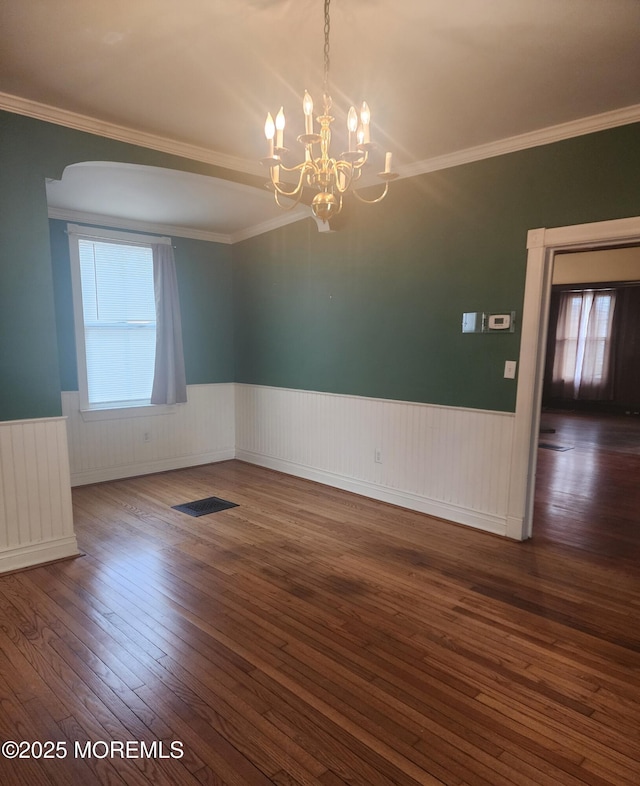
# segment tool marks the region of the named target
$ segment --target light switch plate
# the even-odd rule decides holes
[[[504,368],[504,379],[515,379],[517,362],[513,360],[506,360]]]

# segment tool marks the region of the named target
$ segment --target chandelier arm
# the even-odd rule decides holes
[[[310,162],[303,162],[303,163],[294,167],[290,168],[282,166],[281,168],[288,172],[299,171],[300,173],[296,186],[290,191],[281,187],[278,182],[274,181],[272,176],[271,181],[275,189],[275,193],[289,198],[302,193],[304,179],[309,169],[314,168],[309,166]]]
[[[361,170],[367,162],[369,157],[368,151],[364,151],[363,158],[356,160],[353,164],[354,169]]]
[[[345,177],[345,186],[341,189],[336,177],[336,184],[340,193],[344,193],[351,189],[353,191],[353,186],[360,178],[362,174],[362,169],[367,160],[368,154],[365,150],[363,159],[355,162],[345,161],[341,159],[334,162],[334,168],[336,172],[341,172]]]
[[[382,194],[378,197],[372,200],[368,200],[359,195],[357,191],[355,190],[351,193],[360,201],[366,204],[375,204],[380,202],[384,199],[388,192],[389,184],[390,183],[386,182]]]
[[[299,182],[294,189],[290,191],[284,189],[277,183],[272,180],[272,183],[275,189],[275,195],[279,194],[288,197],[292,197],[302,192],[302,184],[303,183]]]
[[[336,170],[345,174],[346,180],[346,184],[344,188],[340,188],[337,182],[339,192],[344,193],[348,191],[356,194],[354,184],[362,177],[362,168],[360,167],[353,166],[348,162],[344,162],[341,160],[336,162]]]
[[[297,191],[289,193],[285,192],[280,192],[276,187],[276,191],[274,192],[275,200],[276,204],[281,208],[285,210],[290,210],[297,206],[301,200],[302,192],[302,188],[299,188]],[[283,204],[280,202],[279,195],[286,196],[291,198],[296,197],[290,204]]]
[[[340,159],[334,160],[337,167],[343,169],[347,169],[353,172],[355,178],[361,175],[362,171],[365,161],[359,161],[353,162],[346,160]]]
[[[300,171],[303,175],[302,170],[308,169],[309,161],[305,161],[292,167],[288,167],[282,163],[277,164],[279,168],[287,172],[293,172]]]
[[[333,169],[335,173],[334,178],[337,191],[342,194],[349,190],[353,182],[357,178],[352,165],[347,162],[340,160],[333,162]],[[340,186],[340,180],[338,176],[339,174],[344,174],[345,182],[344,188]]]

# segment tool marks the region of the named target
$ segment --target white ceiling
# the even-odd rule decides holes
[[[68,166],[61,181],[51,180],[46,183],[47,196],[51,217],[68,219],[149,231],[159,231],[164,234],[193,237],[224,242],[234,242],[290,221],[299,220],[309,215],[309,210],[300,205],[285,214],[275,204],[270,191],[222,179],[156,167],[105,162],[87,162]]]
[[[323,0],[91,0],[0,0],[0,106],[86,128],[106,129],[107,135],[140,140],[161,149],[183,150],[190,156],[255,174],[266,146],[262,130],[266,113],[285,106],[289,147],[301,129],[300,100],[305,87],[319,103],[322,88]],[[640,120],[640,1],[632,0],[333,0],[331,8],[331,70],[336,136],[340,135],[347,108],[366,98],[372,110],[373,137],[383,150],[393,150],[396,165],[408,172],[422,162],[607,113]],[[213,215],[206,223],[209,231],[233,234],[245,220],[217,222]],[[275,217],[267,192],[259,192],[266,206],[257,223]],[[238,208],[237,189],[224,197]],[[214,191],[230,187],[218,181],[209,184]],[[239,208],[247,207],[242,194]]]

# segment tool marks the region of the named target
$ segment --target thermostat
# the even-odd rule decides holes
[[[488,332],[499,331],[513,332],[513,327],[515,312],[510,313],[494,314],[487,314],[487,328]]]

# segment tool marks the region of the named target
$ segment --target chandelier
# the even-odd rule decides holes
[[[353,194],[357,199],[368,204],[374,204],[382,201],[388,192],[389,182],[399,175],[391,171],[392,153],[386,152],[384,171],[377,173],[377,177],[384,181],[384,189],[376,199],[366,199],[359,194],[355,187],[362,175],[370,154],[375,147],[370,137],[371,114],[367,103],[363,102],[359,114],[352,105],[347,116],[348,150],[341,153],[339,158],[332,157],[330,152],[331,136],[331,124],[335,119],[330,115],[332,103],[329,93],[330,29],[329,0],[324,0],[324,56],[323,111],[316,119],[319,126],[319,133],[314,130],[313,100],[306,90],[302,102],[305,132],[296,139],[304,147],[304,160],[294,166],[288,167],[282,162],[288,151],[284,146],[285,115],[282,106],[274,119],[268,112],[264,131],[268,142],[268,156],[262,159],[262,163],[270,167],[270,185],[273,189],[276,203],[282,208],[291,209],[299,203],[305,186],[318,190],[311,202],[312,213],[325,223],[341,211],[343,195],[348,192]],[[286,198],[286,203],[281,203],[281,197]],[[282,172],[287,174],[281,181]]]

